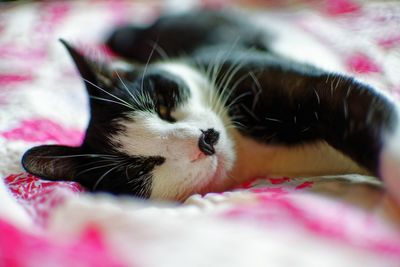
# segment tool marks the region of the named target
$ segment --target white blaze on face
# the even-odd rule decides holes
[[[132,122],[123,121],[122,123],[126,131],[113,137],[114,140],[120,144],[119,150],[129,155],[136,156],[160,156],[165,158],[165,162],[161,166],[156,166],[152,173],[152,181],[151,198],[160,199],[182,199],[193,193],[198,193],[206,190],[213,190],[212,185],[219,182],[233,165],[234,157],[233,145],[222,120],[211,107],[207,95],[207,90],[213,90],[203,76],[199,73],[185,65],[177,63],[166,63],[156,66],[181,78],[186,84],[190,91],[190,96],[187,102],[179,106],[172,112],[172,116],[177,120],[173,123],[163,120],[156,114],[148,112],[137,112],[132,115]],[[206,156],[199,150],[198,143],[201,131],[212,128],[220,133],[219,141],[215,146],[216,153],[211,156]]]

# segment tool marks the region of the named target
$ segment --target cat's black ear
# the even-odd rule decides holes
[[[29,150],[23,155],[22,164],[25,170],[34,175],[49,180],[73,180],[79,166],[79,161],[85,154],[80,147],[70,147],[58,145],[44,145],[42,146],[34,147]]]
[[[112,76],[111,72],[108,67],[104,62],[97,62],[90,58],[86,57],[70,44],[61,38],[60,41],[65,47],[69,53],[75,64],[80,74],[84,81],[89,95],[92,96],[99,96],[103,95],[104,91],[109,89],[112,84]]]

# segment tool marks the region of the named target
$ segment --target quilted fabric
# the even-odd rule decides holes
[[[33,229],[22,229],[0,219],[0,266],[43,266],[43,262],[48,261],[50,266],[361,266],[400,266],[400,250],[399,211],[394,210],[378,185],[369,178],[360,176],[320,177],[298,179],[285,177],[256,179],[222,194],[195,195],[182,204],[141,203],[133,199],[118,199],[108,196],[91,196],[84,193],[84,189],[74,182],[49,182],[23,172],[19,159],[25,150],[35,145],[46,143],[77,145],[81,142],[88,115],[85,93],[69,58],[57,40],[61,37],[88,48],[96,56],[106,53],[100,42],[113,26],[129,21],[141,23],[149,22],[165,11],[195,8],[220,8],[240,4],[252,8],[273,10],[294,27],[317,40],[334,54],[345,71],[387,92],[397,99],[400,92],[400,23],[399,19],[400,7],[399,3],[361,3],[349,0],[303,1],[231,1],[227,0],[155,1],[55,1],[0,5],[0,173],[14,196],[33,219]]]

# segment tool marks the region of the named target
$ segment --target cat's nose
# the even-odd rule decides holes
[[[205,130],[201,130],[201,134],[198,143],[199,149],[206,155],[211,155],[215,154],[215,149],[214,147],[217,143],[219,139],[219,132],[215,130],[212,128]]]

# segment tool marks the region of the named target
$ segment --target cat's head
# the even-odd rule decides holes
[[[58,145],[46,145],[33,148],[26,152],[22,161],[24,167],[28,172],[43,178],[53,180],[71,180],[79,182],[89,190],[128,194],[146,198],[183,199],[193,193],[200,193],[212,190],[216,183],[220,183],[233,164],[234,158],[233,145],[227,130],[227,116],[222,106],[218,106],[218,99],[209,81],[198,71],[186,64],[177,62],[154,63],[145,65],[132,65],[127,69],[119,69],[108,64],[96,62],[85,57],[71,46],[63,41],[73,59],[85,83],[89,99],[91,116],[83,143],[80,147],[70,147]]]

